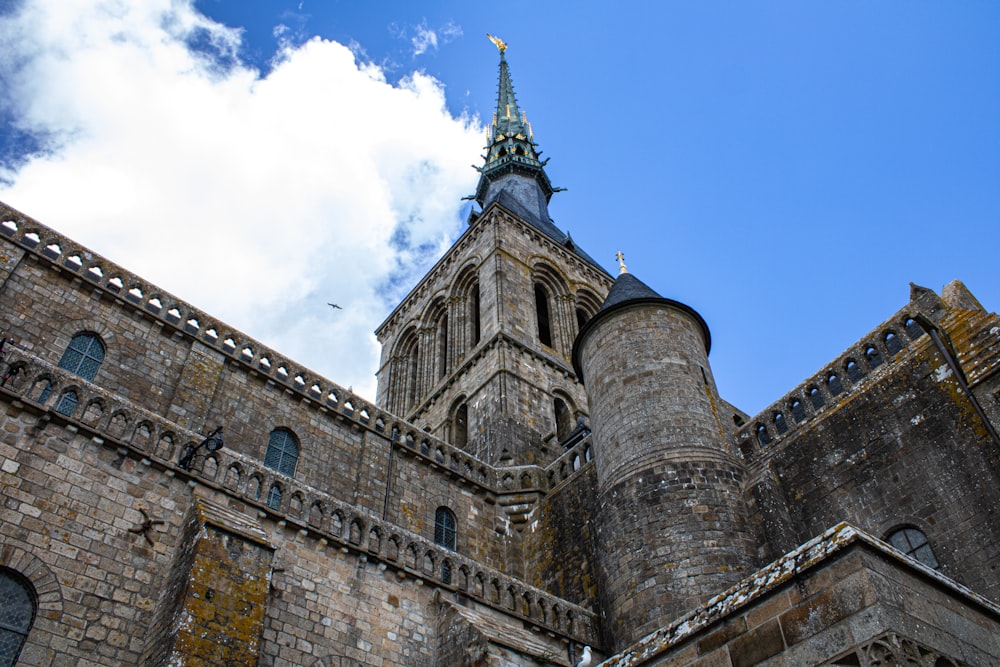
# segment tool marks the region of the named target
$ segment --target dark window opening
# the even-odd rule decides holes
[[[757,438],[760,445],[763,446],[767,445],[771,442],[771,438],[769,433],[764,425],[758,425],[756,431]]]
[[[808,391],[809,397],[814,409],[819,409],[825,405],[825,400],[823,396],[819,390],[815,387],[811,387]]]
[[[481,338],[480,305],[480,290],[477,282],[472,289],[471,310],[471,339],[473,345],[478,344]]]
[[[448,316],[446,314],[440,319],[438,333],[438,377],[440,378],[444,376],[447,370],[448,360],[447,361],[448,351]]]
[[[881,365],[883,362],[881,355],[875,347],[869,346],[865,351],[865,356],[868,362],[869,366],[873,369]]]
[[[588,320],[589,318],[586,312],[579,308],[576,311],[576,316],[578,327],[578,329],[582,329]]]
[[[737,426],[741,426],[745,424],[745,420],[740,416],[738,415],[733,415],[733,420],[735,425]]]
[[[565,402],[561,399],[557,397],[553,400],[556,425],[556,431],[557,439],[560,443],[568,437],[575,427],[572,412]]]
[[[546,290],[542,285],[536,283],[534,289],[535,293],[536,315],[538,327],[538,336],[541,343],[551,347],[552,343],[551,329],[550,326],[548,296]]]
[[[455,412],[454,423],[453,444],[457,447],[464,447],[468,442],[468,407],[467,403],[462,403]]]
[[[786,419],[782,413],[775,413],[774,418],[774,422],[776,430],[779,435],[786,433],[789,429]]]
[[[886,539],[892,546],[901,551],[906,555],[934,569],[939,569],[939,564],[934,555],[927,538],[919,529],[908,527],[893,531]]]
[[[843,393],[844,389],[840,379],[836,374],[830,374],[827,379],[827,385],[833,397]]]
[[[895,355],[902,351],[903,347],[899,337],[895,333],[890,331],[885,334],[884,342],[890,355]]]
[[[440,507],[436,510],[435,517],[435,523],[434,540],[435,544],[453,551],[456,549],[456,539],[457,535],[456,526],[456,519],[454,513],[446,507]]]
[[[807,417],[803,404],[798,400],[794,400],[791,405],[791,412],[793,417],[797,422],[801,422],[805,421]]]
[[[848,377],[852,382],[857,382],[861,380],[863,376],[860,366],[852,359],[847,362],[845,369]]]
[[[908,318],[904,325],[908,336],[915,341],[926,333],[919,323],[914,318]]]
[[[265,466],[288,476],[293,476],[296,468],[299,451],[297,440],[294,435],[287,429],[279,428],[271,432],[264,461]]]

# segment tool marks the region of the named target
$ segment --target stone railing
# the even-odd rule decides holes
[[[475,561],[313,487],[264,466],[261,461],[227,448],[196,457],[190,470],[181,469],[177,461],[185,447],[198,443],[204,436],[188,431],[115,395],[43,361],[7,347],[1,396],[40,411],[40,423],[64,423],[70,430],[89,435],[94,442],[163,470],[166,475],[201,484],[239,500],[282,527],[315,539],[318,548],[334,547],[395,570],[399,578],[410,577],[469,597],[537,629],[590,645],[597,645],[597,619],[593,613]],[[431,464],[451,468],[463,459],[448,456],[425,439],[407,444],[408,434],[397,438],[396,447],[406,448],[411,455],[430,458]],[[75,401],[64,401],[67,390],[75,393]]]
[[[748,461],[753,460],[761,449],[775,446],[857,392],[871,376],[879,374],[890,367],[926,334],[916,320],[917,310],[911,303],[877,327],[820,371],[742,425],[735,434],[735,444],[742,457]]]

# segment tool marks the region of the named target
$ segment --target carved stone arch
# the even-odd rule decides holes
[[[57,577],[47,564],[32,554],[16,546],[7,544],[0,551],[0,567],[5,567],[18,573],[30,582],[34,590],[37,612],[33,627],[43,627],[57,636],[61,636],[65,629],[55,629],[59,619],[63,619],[63,610],[64,598],[62,588]]]
[[[387,541],[386,545],[385,556],[387,560],[395,562],[399,560],[400,546],[400,538],[396,535],[391,535]]]
[[[154,452],[155,455],[166,460],[172,460],[177,450],[176,434],[171,431],[167,431],[160,434]]]
[[[31,368],[27,362],[23,360],[18,360],[9,364],[0,379],[0,385],[16,391],[22,386],[22,380],[31,374]]]
[[[457,585],[460,591],[469,591],[471,582],[470,571],[467,565],[463,564],[458,568],[458,581]]]
[[[420,336],[416,324],[410,324],[403,332],[397,340],[393,351],[390,373],[390,394],[392,398],[388,407],[390,411],[399,414],[405,414],[414,405],[423,393],[423,376],[420,365],[421,355]]]
[[[368,530],[367,549],[370,553],[377,554],[380,552],[382,539],[381,538],[381,531],[377,526],[373,526]]]
[[[417,570],[418,551],[416,543],[409,543],[406,548],[403,565],[414,570]]]
[[[451,367],[449,351],[450,342],[448,302],[443,294],[439,294],[432,298],[422,318],[422,326],[430,335],[427,340],[429,349],[425,349],[426,365],[429,381],[425,389],[429,389],[445,376]]]
[[[106,403],[102,397],[97,397],[89,399],[85,406],[80,420],[91,426],[96,427],[101,421],[104,415]]]
[[[347,536],[349,541],[352,545],[359,546],[362,544],[362,540],[365,533],[365,521],[359,517],[353,517],[350,523]]]
[[[455,399],[448,413],[449,417],[448,432],[448,440],[454,447],[463,448],[468,444],[469,438],[469,418],[470,420],[468,401],[465,394],[462,394]]]
[[[120,409],[113,412],[108,421],[107,430],[108,434],[113,437],[122,438],[124,435],[130,421],[128,413],[124,410]]]
[[[141,450],[146,451],[152,442],[155,431],[155,425],[151,422],[147,420],[141,420],[136,425],[131,434],[130,442]]]
[[[330,522],[330,532],[338,538],[343,538],[344,530],[344,516],[342,511],[338,509],[334,509],[331,513]]]
[[[310,525],[317,528],[322,528],[327,513],[326,511],[325,504],[320,500],[315,500],[310,507],[307,521]]]
[[[538,338],[541,343],[559,352],[568,352],[568,347],[571,343],[571,334],[575,332],[575,324],[572,331],[567,327],[567,299],[569,292],[566,280],[562,274],[550,264],[544,261],[537,261],[532,268],[532,280],[535,318]]]
[[[303,517],[303,510],[307,507],[305,499],[301,492],[296,491],[291,494],[289,498],[288,513],[293,516],[299,518]]]
[[[226,476],[223,483],[224,487],[233,490],[239,490],[243,476],[242,471],[242,467],[240,463],[236,461],[229,463],[226,472]]]
[[[584,324],[597,313],[603,303],[603,299],[599,298],[593,291],[585,287],[581,287],[576,290],[575,295],[575,312],[577,328],[578,333]]]
[[[31,384],[28,394],[28,398],[45,406],[52,401],[54,396],[58,394],[59,385],[55,378],[48,372],[43,372],[35,377]]]
[[[477,572],[474,576],[472,582],[472,594],[485,599],[485,585],[482,573]]]
[[[456,321],[452,329],[456,333],[453,345],[457,355],[465,355],[481,341],[482,337],[481,285],[479,275],[479,260],[476,258],[459,271],[450,291],[453,301]]]
[[[552,403],[554,432],[556,433],[557,441],[561,443],[566,439],[576,426],[576,422],[578,411],[574,401],[567,391],[560,388],[555,388],[550,391],[552,398]]]

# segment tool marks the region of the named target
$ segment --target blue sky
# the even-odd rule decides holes
[[[192,5],[151,0],[130,14],[133,3],[82,2],[71,10],[37,0],[0,14],[0,31],[16,46],[0,57],[0,87],[5,88],[1,199],[119,262],[334,380],[371,397],[378,350],[370,334],[398,297],[460,232],[466,211],[458,197],[473,192],[484,127],[496,98],[497,55],[485,32],[504,38],[518,99],[531,121],[554,185],[568,188],[553,198],[550,214],[588,252],[613,272],[615,251],[624,251],[629,270],[663,295],[685,302],[701,312],[713,332],[712,366],[722,395],[751,414],[775,401],[905,304],[910,281],[936,289],[958,277],[993,311],[1000,302],[994,259],[1000,236],[1000,4],[982,2],[746,2],[574,3],[354,2],[202,0]],[[344,315],[323,311],[326,300],[345,303]],[[392,238],[406,238],[405,247],[386,250]],[[191,263],[212,276],[192,277]]]

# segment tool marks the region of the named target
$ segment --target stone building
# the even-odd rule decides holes
[[[910,300],[845,352],[756,416],[725,402],[711,374],[709,325],[692,308],[657,292],[627,271],[613,278],[551,222],[546,208],[554,189],[514,91],[501,48],[498,102],[475,199],[479,205],[464,233],[376,331],[383,348],[374,405],[8,206],[0,205],[0,324],[6,340],[0,364],[2,510],[0,514],[0,665],[231,665],[382,666],[574,664],[588,644],[608,665],[1000,665],[1000,481],[1000,321],[956,281],[938,293],[913,285]]]

